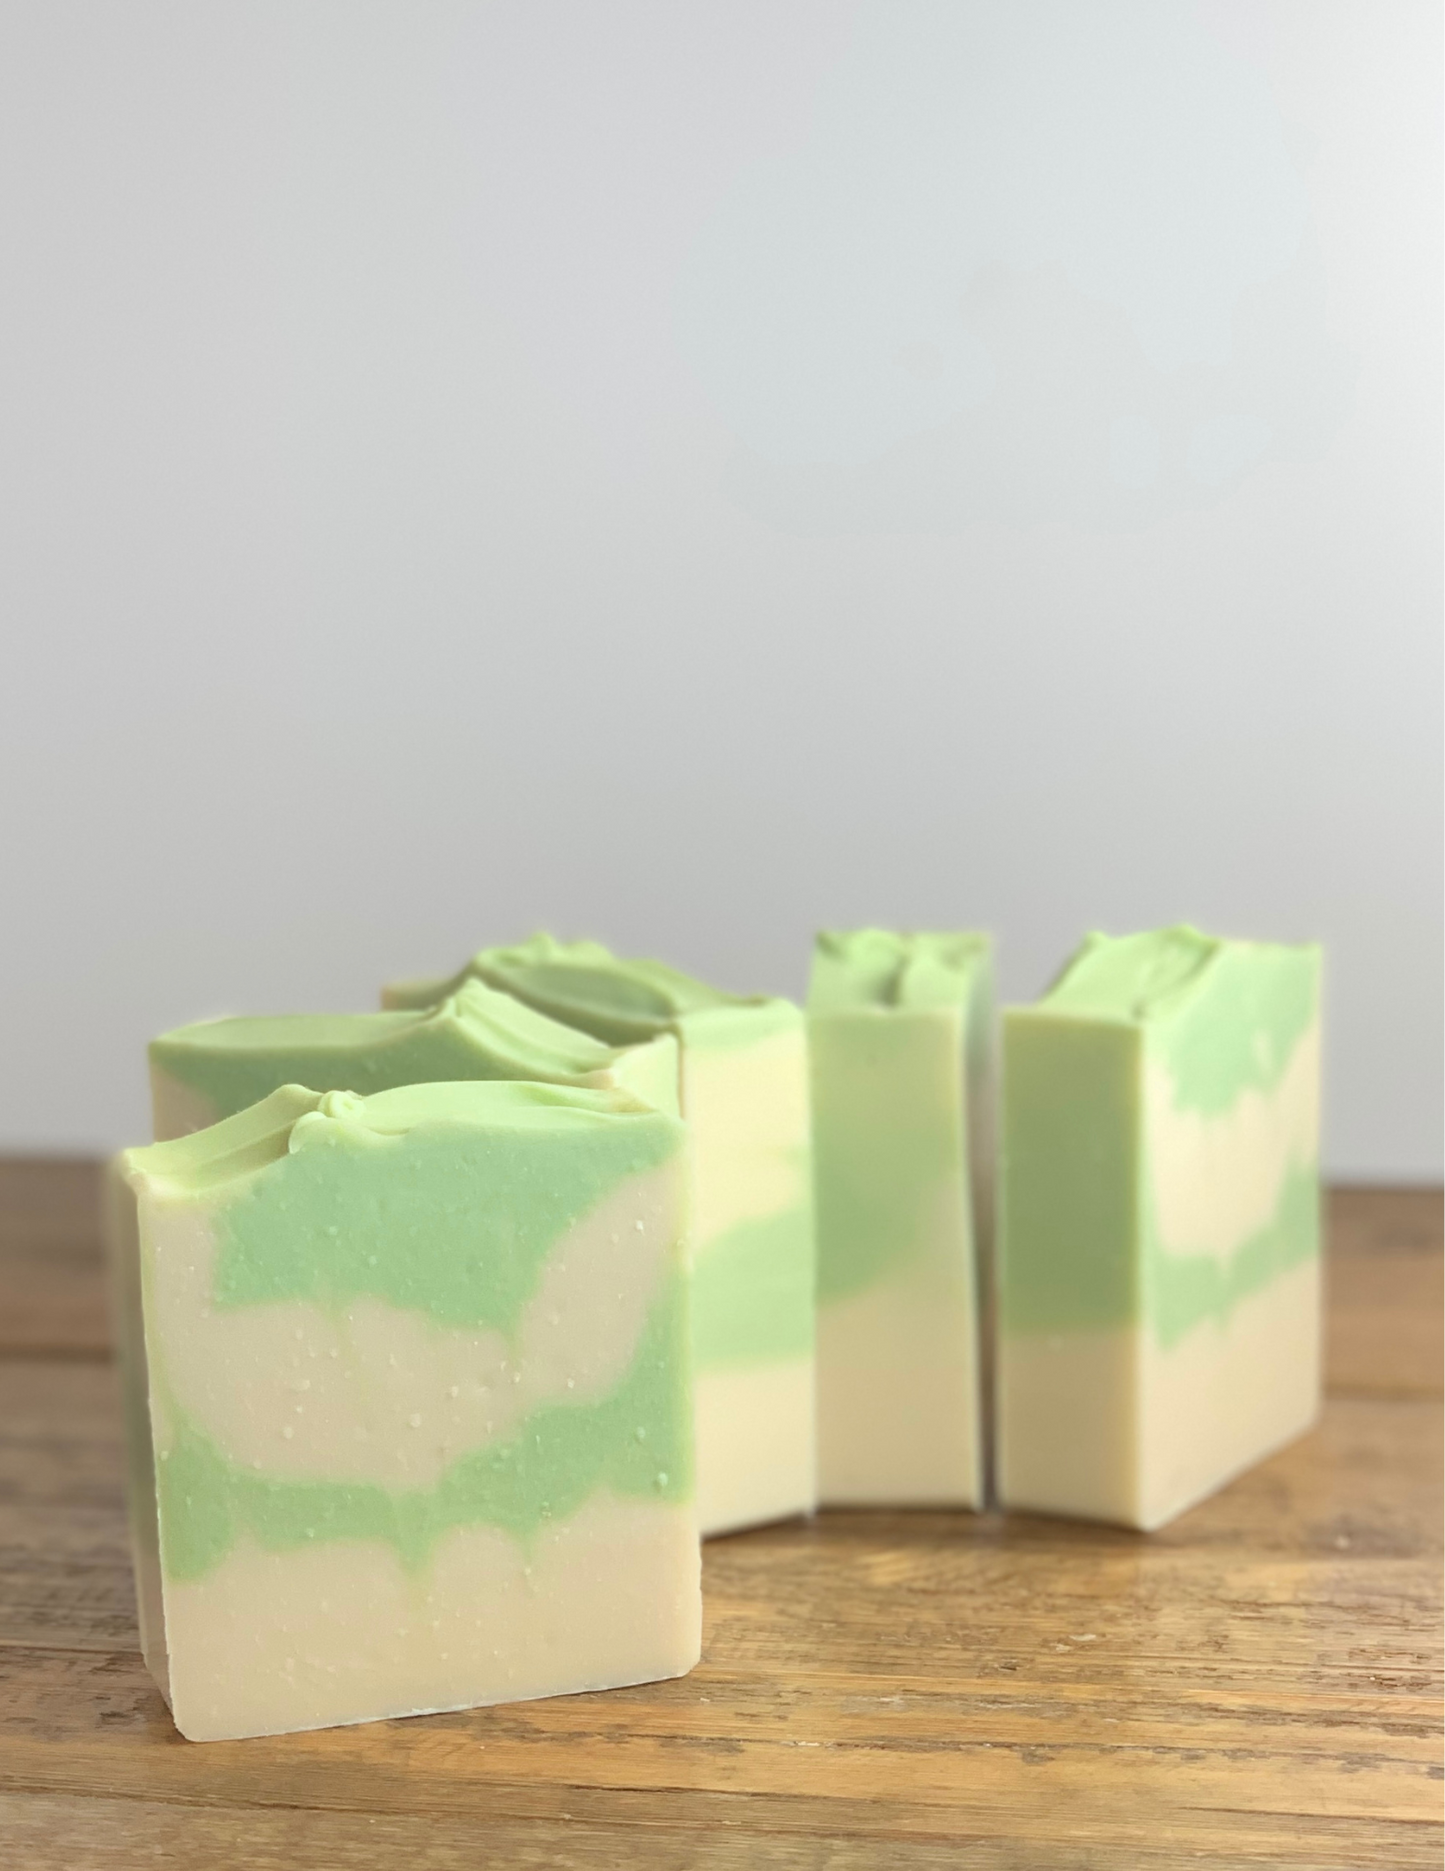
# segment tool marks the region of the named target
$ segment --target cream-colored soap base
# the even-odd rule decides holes
[[[219,1114],[213,1101],[153,1064],[150,1074],[151,1082],[154,1141],[159,1142],[174,1140],[207,1128],[217,1121]]]
[[[696,1465],[699,1524],[705,1537],[813,1511],[816,1503],[814,1363],[811,1358],[724,1371],[700,1371],[695,1380]]]
[[[682,1075],[684,1112],[689,1122],[693,1160],[693,1233],[695,1253],[705,1255],[708,1245],[741,1224],[790,1211],[811,1200],[810,1131],[806,1037],[802,1023],[749,1044],[709,1045],[693,1037],[684,1042]]]
[[[701,1628],[697,1528],[691,1509],[595,1497],[567,1522],[544,1529],[528,1549],[496,1529],[466,1529],[444,1538],[427,1568],[409,1574],[387,1544],[347,1540],[277,1555],[241,1543],[204,1579],[164,1586],[170,1700],[177,1727],[192,1740],[240,1738],[613,1687],[682,1675],[699,1660]]]
[[[926,1268],[906,1269],[860,1293],[820,1305],[818,1317],[818,1426],[819,1496],[824,1505],[946,1505],[978,1508],[983,1502],[979,1376],[973,1306],[966,1285],[949,1285]]]
[[[1206,1319],[1166,1350],[1138,1328],[1048,1334],[1004,1334],[999,1344],[999,1489],[1007,1506],[1157,1528],[1308,1428],[1317,1413],[1320,1387],[1321,1275],[1319,1260],[1311,1258],[1237,1304],[1224,1325]]]

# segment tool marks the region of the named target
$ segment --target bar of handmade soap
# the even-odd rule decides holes
[[[142,1648],[183,1735],[203,1740],[272,1733],[653,1680],[686,1672],[700,1654],[699,1558],[693,1493],[684,1242],[687,1175],[683,1124],[622,1094],[499,1082],[421,1084],[365,1097],[289,1087],[203,1132],[121,1154],[110,1173],[111,1233],[119,1287]]]
[[[1000,1259],[999,1418],[1000,1493],[1007,1504],[1155,1528],[1309,1425],[1319,1405],[1321,1323],[1317,1167],[1319,1086],[1318,949],[1217,940],[1184,927],[1114,939],[1091,936],[1040,1003],[1005,1014]]]
[[[818,1394],[819,1494],[824,1504],[984,1504],[981,1354],[976,1247],[988,1235],[990,1187],[991,944],[982,934],[898,934],[873,929],[818,937],[807,1006],[812,1072],[818,1262]]]
[[[721,1532],[809,1510],[816,1504],[814,1377],[814,1263],[806,1034],[800,1010],[785,1000],[731,996],[652,960],[622,960],[595,942],[562,943],[542,934],[516,947],[482,950],[450,980],[407,983],[383,991],[387,1007],[425,1007],[475,977],[614,1046],[675,1033],[681,1048],[681,1104],[691,1134],[693,1169],[692,1297],[699,1517],[704,1533]]]
[[[285,1084],[301,1084],[318,1091],[341,1089],[370,1093],[416,1082],[509,1079],[568,1084],[586,1088],[618,1087],[675,1116],[678,1111],[678,1060],[676,1039],[666,1033],[634,1045],[609,1046],[472,978],[424,1011],[230,1018],[192,1024],[161,1036],[149,1046],[155,1136],[161,1140],[188,1134],[244,1109]]]

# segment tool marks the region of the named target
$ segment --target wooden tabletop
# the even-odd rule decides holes
[[[1441,1197],[1432,1191],[1345,1190],[1333,1194],[1328,1408],[1319,1430],[1160,1533],[1147,1536],[1026,1516],[840,1513],[708,1543],[704,1663],[688,1678],[663,1685],[273,1739],[194,1746],[178,1738],[138,1653],[123,1503],[119,1424],[89,1164],[0,1162],[0,1863],[40,1871],[86,1867],[416,1867],[825,1868],[969,1866],[986,1871],[1121,1871],[1125,1867],[1438,1867],[1441,1861],[1440,1551]]]

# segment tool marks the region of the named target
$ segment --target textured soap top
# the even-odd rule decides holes
[[[215,1299],[222,1307],[304,1300],[334,1307],[364,1296],[429,1314],[446,1326],[512,1328],[545,1256],[562,1235],[625,1183],[679,1155],[686,1134],[682,1124],[620,1093],[500,1081],[414,1084],[370,1096],[285,1087],[260,1104],[191,1136],[122,1153],[117,1165],[121,1178],[154,1201],[203,1199],[221,1219],[224,1238],[215,1269]]]
[[[610,1045],[634,1044],[675,1029],[684,1018],[784,1007],[786,1003],[729,994],[655,960],[619,958],[599,942],[589,941],[562,942],[543,932],[520,944],[479,950],[456,976],[444,981],[405,983],[387,989],[384,998],[389,1007],[423,1006],[455,990],[468,979],[478,979],[511,995],[541,1013],[574,1026]]]
[[[425,1079],[512,1079],[577,1083],[607,1072],[618,1063],[619,1051],[472,978],[443,1000],[420,1011],[231,1018],[197,1023],[167,1033],[150,1044],[151,1063],[230,1110],[268,1096],[281,1077],[318,1088],[373,1092]]]
[[[349,1091],[314,1092],[302,1086],[286,1085],[250,1108],[192,1135],[123,1152],[119,1160],[123,1174],[190,1193],[255,1177],[277,1162],[313,1149],[340,1148],[359,1156],[397,1138],[424,1131],[469,1132],[504,1153],[513,1144],[618,1144],[616,1173],[640,1169],[670,1156],[684,1133],[681,1124],[618,1090],[592,1090],[528,1082],[480,1080],[410,1084],[364,1097]]]
[[[991,938],[981,933],[902,933],[870,928],[849,932],[821,932],[816,939],[808,1000],[811,1014],[866,1008],[922,1009],[959,1004],[973,994],[980,970],[990,967]]]
[[[1156,1064],[1168,1071],[1176,1104],[1208,1112],[1227,1109],[1244,1090],[1270,1091],[1293,1066],[1308,1080],[1318,1076],[1320,948],[1212,938],[1182,925],[1123,937],[1089,936],[1053,986],[1033,1007],[1009,1010],[1008,1023],[1051,1020],[1102,1022],[1137,1030]]]
[[[1318,947],[1235,941],[1207,936],[1189,925],[1176,926],[1114,938],[1097,932],[1089,935],[1038,1004],[1042,1009],[1135,1023],[1162,1023],[1185,1013],[1200,996],[1225,983],[1236,983],[1247,976],[1274,999],[1282,995],[1312,1005],[1319,970]]]

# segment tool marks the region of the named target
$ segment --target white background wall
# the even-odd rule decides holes
[[[78,1150],[144,1136],[143,1042],[154,1030],[211,1012],[370,1005],[383,977],[455,966],[471,947],[547,925],[663,955],[729,985],[799,991],[815,925],[991,925],[1012,997],[1036,993],[1081,933],[1192,917],[1211,929],[1329,944],[1331,1166],[1349,1176],[1436,1176],[1440,1166],[1440,22],[1435,0],[1289,0],[1191,5],[1119,0],[817,0],[185,3],[12,0],[0,12],[0,941],[0,1145]]]

